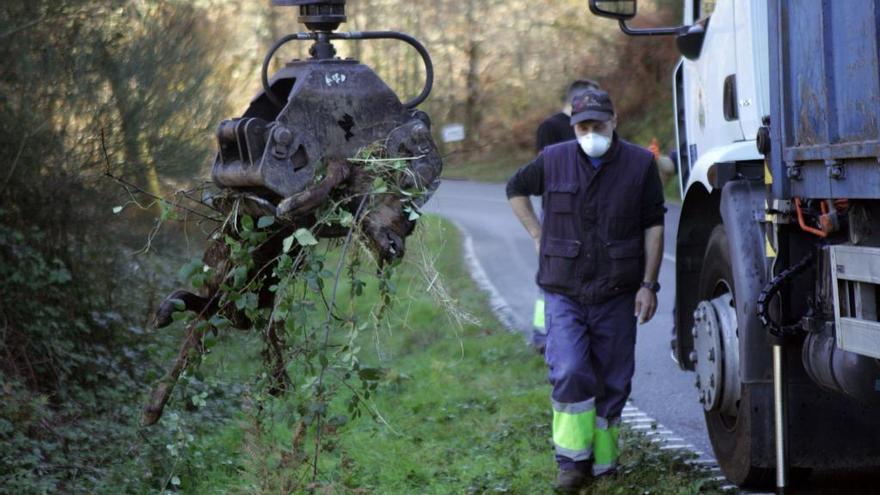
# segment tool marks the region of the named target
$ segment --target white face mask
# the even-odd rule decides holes
[[[578,138],[579,144],[585,153],[592,158],[596,158],[600,157],[606,153],[610,147],[612,142],[611,138],[605,136],[594,132],[590,132]]]

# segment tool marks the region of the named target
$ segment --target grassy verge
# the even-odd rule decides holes
[[[491,493],[546,494],[555,472],[550,443],[549,388],[543,361],[524,345],[523,337],[505,332],[490,313],[485,296],[472,283],[461,260],[460,238],[452,225],[435,217],[424,217],[410,242],[407,259],[393,277],[397,298],[388,324],[360,336],[361,362],[386,370],[372,400],[380,421],[365,417],[337,421],[334,435],[326,440],[318,483],[312,485],[316,493],[377,494],[476,494]],[[309,459],[295,459],[296,444],[303,442],[292,419],[298,407],[283,398],[256,412],[244,399],[244,411],[232,419],[218,420],[210,430],[190,442],[174,474],[175,488],[186,493],[303,493],[303,489],[285,490],[285,477],[294,476]],[[703,481],[704,475],[677,457],[661,452],[643,437],[627,431],[623,434],[622,475],[593,485],[586,493],[599,494],[653,493],[658,494],[714,493],[717,489]],[[232,335],[219,344],[203,371],[231,382],[247,382],[259,369],[259,347],[251,336]],[[438,286],[453,300],[435,297]],[[376,288],[368,286],[366,299],[376,296]],[[434,267],[443,276],[436,279],[430,267]]]
[[[512,153],[498,154],[487,156],[473,157],[461,162],[450,161],[444,165],[443,178],[452,179],[465,179],[474,181],[499,183],[507,181],[516,171],[520,167],[536,157],[533,152],[523,151],[516,151]]]

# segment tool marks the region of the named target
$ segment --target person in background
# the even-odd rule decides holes
[[[545,147],[555,144],[576,139],[576,135],[570,123],[571,109],[571,100],[578,93],[593,89],[601,89],[595,81],[587,79],[575,80],[570,84],[563,98],[563,108],[558,112],[546,118],[539,126],[536,133],[536,150],[539,154]],[[534,307],[533,320],[533,327],[531,344],[539,354],[543,355],[546,345],[546,330],[544,312],[544,295],[539,291]]]
[[[662,257],[665,204],[661,182],[653,154],[648,150],[625,141],[616,134],[617,116],[607,91],[588,90],[573,97],[571,123],[578,139],[546,147],[536,159],[520,168],[507,183],[507,197],[515,214],[539,248],[539,267],[536,280],[545,295],[548,334],[545,355],[552,392],[552,436],[558,468],[555,490],[562,493],[576,493],[594,477],[613,475],[617,470],[619,428],[622,411],[630,393],[635,363],[636,324],[651,320],[657,308],[658,277]],[[539,220],[528,197],[542,195],[543,221]]]
[[[664,155],[661,151],[657,138],[653,137],[651,143],[648,148],[654,155],[660,174],[662,183],[664,187],[676,174],[676,166],[671,156]]]
[[[539,153],[546,147],[550,145],[566,141],[574,140],[576,137],[570,122],[571,109],[571,100],[574,95],[580,92],[593,89],[600,89],[600,86],[594,81],[587,79],[582,79],[571,82],[563,99],[563,108],[558,112],[546,118],[539,126],[536,133],[536,148]]]

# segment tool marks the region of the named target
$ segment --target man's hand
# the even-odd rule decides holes
[[[646,263],[644,281],[657,281],[662,258],[664,239],[664,228],[661,224],[647,228],[645,231],[645,243]],[[655,292],[647,288],[643,287],[636,293],[635,306],[635,316],[639,318],[639,323],[643,324],[651,320],[655,313],[657,306],[657,296]]]
[[[642,288],[636,293],[635,304],[635,315],[639,320],[639,324],[643,324],[651,320],[655,313],[657,306],[657,295],[651,290],[647,288]]]

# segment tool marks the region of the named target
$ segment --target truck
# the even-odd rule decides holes
[[[779,489],[817,469],[872,469],[880,465],[880,67],[880,3],[873,0],[684,0],[682,26],[634,29],[628,22],[637,14],[637,0],[588,0],[591,13],[617,20],[622,31],[631,36],[672,36],[682,56],[672,72],[672,89],[682,202],[676,248],[673,354],[681,369],[692,373],[714,454],[726,479],[740,486],[766,487],[774,482]]]

